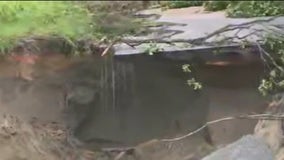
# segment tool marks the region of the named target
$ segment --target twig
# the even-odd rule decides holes
[[[101,56],[103,56],[108,53],[108,52],[111,48],[118,40],[115,40],[111,42],[107,47],[108,48],[104,48],[106,49],[102,52]]]
[[[192,153],[188,155],[181,159],[184,160],[192,160],[190,159],[194,158],[194,153],[193,155]]]
[[[125,155],[126,151],[122,151],[124,152],[120,152],[114,159],[115,160],[119,160],[120,159]]]
[[[159,141],[165,142],[169,142],[178,141],[193,135],[199,132],[208,126],[212,124],[213,124],[225,121],[239,119],[248,119],[265,120],[280,120],[284,119],[284,115],[280,115],[262,114],[257,114],[255,115],[247,115],[235,116],[227,117],[211,121],[205,123],[204,125],[197,129],[187,134],[180,137],[173,138],[169,139],[162,139]]]
[[[274,59],[270,56],[270,54],[261,47],[259,43],[256,43],[257,46],[260,52],[265,54],[270,60],[276,68],[280,70],[282,72],[284,72],[284,69],[276,63]]]
[[[116,147],[112,148],[102,148],[101,150],[104,152],[125,152],[129,151],[134,150],[134,147]]]
[[[230,40],[230,42],[235,42],[233,41],[234,39],[243,40],[248,37],[254,35],[258,35],[256,34],[262,30],[255,30],[250,33],[247,34],[243,36],[240,36],[238,35],[240,31],[241,33],[242,29],[239,29],[234,35],[234,36],[229,37],[225,37],[225,38],[220,40],[219,42],[228,41]]]
[[[167,139],[157,139],[157,141],[164,142],[171,142],[178,141],[191,136],[199,132],[204,129],[209,125],[221,122],[226,121],[238,119],[243,119],[262,120],[283,120],[284,118],[284,114],[280,115],[270,114],[251,114],[253,115],[248,115],[232,116],[214,120],[207,122],[199,128],[187,134],[180,137],[173,138]],[[136,149],[136,146],[132,146],[130,147],[124,147],[106,148],[105,148],[100,149],[104,152],[120,152],[119,157],[117,154],[117,157],[121,158],[125,153],[133,151]]]
[[[134,45],[126,42],[122,42],[124,43],[132,48],[135,48],[136,45],[134,43]]]

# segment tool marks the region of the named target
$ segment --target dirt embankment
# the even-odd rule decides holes
[[[1,118],[0,139],[0,159],[5,160],[40,160],[38,159],[47,160],[75,160],[84,158],[87,160],[87,157],[83,157],[83,151],[78,150],[72,147],[72,145],[67,139],[67,133],[60,125],[56,124],[42,124],[35,120],[34,122],[25,122],[21,120],[14,116],[6,115]]]
[[[5,115],[1,117],[0,124],[0,159],[3,160],[111,160],[115,159],[134,160],[149,160],[158,158],[167,159],[168,155],[167,152],[172,152],[176,149],[175,153],[178,154],[177,148],[182,146],[186,142],[182,142],[167,144],[154,140],[141,144],[125,152],[123,150],[119,151],[119,149],[99,151],[91,151],[84,148],[84,144],[80,142],[75,138],[70,135],[68,130],[58,123],[44,123],[37,119],[33,119],[32,121],[24,121],[12,115]],[[174,158],[173,156],[180,157],[172,153],[169,158]],[[192,155],[187,156],[192,158],[194,156]],[[124,156],[119,156],[122,152]]]

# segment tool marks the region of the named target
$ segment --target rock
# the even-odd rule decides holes
[[[74,101],[80,104],[87,104],[91,102],[92,101],[95,94],[95,90],[93,89],[92,89],[85,87],[84,87],[79,86],[75,87],[73,91],[69,95],[72,100],[73,101]]]
[[[269,148],[263,140],[252,135],[248,135],[243,137],[237,141],[221,149],[216,151],[202,159],[203,160],[273,160],[274,158],[272,151]]]
[[[282,122],[280,121],[276,121],[260,120],[256,126],[255,129],[255,136],[263,138],[265,142],[274,153],[278,152],[283,142],[283,138],[282,127],[281,129]]]
[[[249,113],[257,112],[261,113],[265,110],[266,106],[263,99],[258,95],[253,93],[256,91],[250,89],[234,90],[228,90],[221,88],[211,88],[208,90],[210,97],[210,105],[207,116],[209,121],[217,119],[221,117],[234,116],[243,115]],[[248,134],[253,133],[257,121],[255,121],[244,119],[237,119],[237,120],[221,122],[213,125],[208,126],[208,129],[213,145],[220,146],[224,144],[229,144],[237,140],[244,135]],[[231,81],[226,83],[228,84],[235,82],[232,78]],[[225,80],[221,82],[225,84]],[[240,95],[238,96],[230,96],[232,95]]]

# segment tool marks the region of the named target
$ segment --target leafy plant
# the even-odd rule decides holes
[[[190,78],[192,79],[187,80],[188,85],[194,89],[194,90],[198,90],[202,89],[202,84],[201,83],[196,81],[195,78]]]
[[[235,1],[237,2],[232,2],[228,5],[227,10],[227,15],[230,17],[251,17],[270,16],[283,15],[284,13],[284,2],[282,1]]]
[[[263,78],[259,87],[259,91],[264,95],[268,95],[273,94],[284,91],[284,42],[284,38],[280,35],[273,34],[269,36],[264,40],[265,49],[261,53],[266,60],[266,62],[269,67],[269,71],[267,75]]]
[[[149,55],[153,55],[158,52],[164,50],[160,47],[159,46],[157,43],[152,42],[150,43],[149,43],[145,49],[145,51],[143,51]]]
[[[196,81],[195,78],[190,78],[192,79],[187,80],[187,84],[191,87],[194,89],[192,90],[197,90],[195,91],[200,90],[202,89],[202,85],[201,83]],[[189,68],[191,67],[189,64],[185,64],[182,66],[183,72],[190,73],[193,71]]]
[[[189,64],[185,64],[182,66],[183,72],[191,73],[189,72],[191,72],[190,65]]]

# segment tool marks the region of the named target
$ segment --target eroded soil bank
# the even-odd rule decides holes
[[[74,57],[66,57],[61,54],[54,53],[41,56],[35,64],[24,69],[29,73],[33,73],[34,80],[27,81],[15,76],[20,66],[14,62],[7,60],[0,61],[0,95],[1,113],[7,113],[17,116],[26,121],[33,119],[43,123],[49,123],[53,122],[61,124],[66,128],[70,130],[72,135],[84,142],[83,146],[92,150],[104,147],[122,147],[136,145],[152,139],[178,136],[198,128],[207,121],[228,116],[254,112],[261,113],[266,106],[265,101],[257,92],[256,87],[263,72],[263,66],[258,63],[247,63],[224,66],[212,65],[195,66],[194,76],[203,83],[203,90],[196,92],[187,86],[186,81],[190,76],[183,72],[181,66],[187,61],[175,61],[159,57],[142,55],[134,56],[117,56],[113,58],[109,56],[104,57],[96,56]],[[252,132],[256,122],[243,120],[217,124],[185,140],[167,144],[153,143],[141,145],[143,157],[149,159],[176,159],[194,153],[201,157],[215,146],[230,143],[244,135]]]

